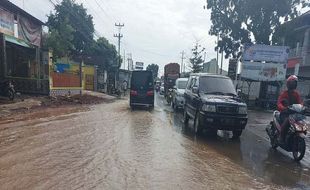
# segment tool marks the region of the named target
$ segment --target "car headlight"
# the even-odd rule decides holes
[[[247,114],[247,107],[243,106],[244,107],[239,107],[239,114]]]
[[[202,111],[209,112],[216,112],[216,106],[214,105],[210,105],[204,104],[202,108]]]

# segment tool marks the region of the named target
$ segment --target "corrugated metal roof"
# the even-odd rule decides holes
[[[16,13],[20,13],[19,14],[31,19],[38,24],[42,25],[46,25],[42,21],[36,18],[24,10],[17,6],[13,3],[7,0],[0,0],[0,6],[1,6],[9,11]]]

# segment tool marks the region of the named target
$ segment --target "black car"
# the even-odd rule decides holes
[[[154,87],[153,76],[151,71],[133,71],[132,74],[131,79],[130,98],[130,107],[133,108],[136,106],[148,106],[152,108],[154,107]]]
[[[196,134],[201,133],[205,129],[209,134],[216,135],[217,130],[223,130],[232,131],[234,138],[240,137],[247,123],[248,118],[247,115],[247,105],[238,97],[233,84],[230,78],[223,76],[208,74],[192,74],[189,79],[185,92],[184,119],[186,126],[190,117],[194,119],[194,130]]]

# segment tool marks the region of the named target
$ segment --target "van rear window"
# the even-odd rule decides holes
[[[132,88],[137,88],[142,87],[146,88],[151,87],[153,86],[152,73],[148,72],[134,72],[132,76],[131,83]]]

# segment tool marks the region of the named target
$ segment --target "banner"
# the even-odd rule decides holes
[[[19,18],[18,27],[18,32],[19,38],[24,40],[36,46],[40,47],[41,45],[41,39],[42,27],[31,22],[26,18],[20,16]]]
[[[247,62],[243,62],[241,76],[243,78],[259,81],[281,81],[285,80],[286,76],[286,64],[267,63],[257,62],[249,62],[245,61]]]
[[[259,45],[252,45],[250,46],[245,46],[245,50],[243,54],[243,60],[246,61],[259,61],[272,62],[283,63],[287,63],[289,51],[289,48],[285,46],[279,46]]]
[[[11,13],[4,10],[0,8],[0,32],[8,35],[14,36],[14,15]]]

